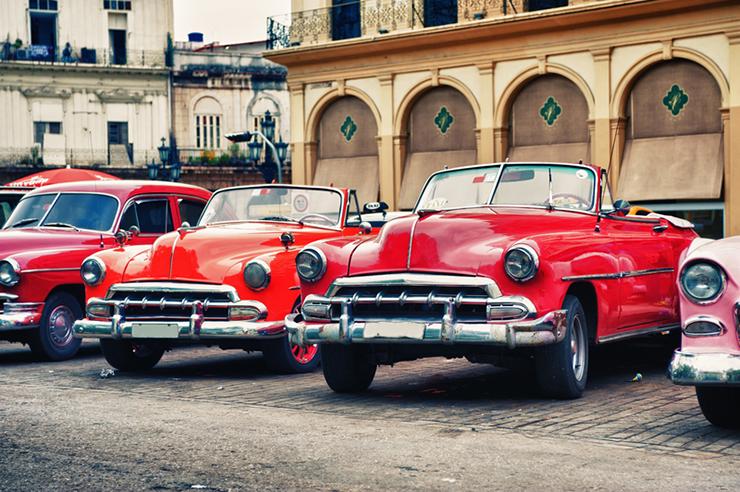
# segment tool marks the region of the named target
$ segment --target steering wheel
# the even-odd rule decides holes
[[[336,225],[336,222],[328,217],[324,215],[316,213],[310,213],[301,217],[299,220],[300,223],[304,223],[305,219],[310,217],[314,217],[320,219],[325,222],[332,226]]]
[[[572,193],[563,192],[557,193],[552,195],[552,199],[559,198],[564,198],[573,200],[576,202],[575,205],[584,210],[588,210],[591,206],[590,203],[585,200],[580,196]]]

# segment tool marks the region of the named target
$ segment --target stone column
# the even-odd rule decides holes
[[[596,51],[592,51],[594,66],[595,77],[593,114],[589,115],[593,123],[593,132],[591,142],[591,159],[593,163],[604,168],[610,167],[618,177],[619,171],[619,162],[615,162],[611,153],[612,160],[610,165],[610,154],[612,150],[613,134],[611,133],[610,116],[611,95],[610,78],[610,48]]]
[[[494,127],[494,116],[495,112],[494,93],[494,73],[495,63],[488,63],[478,65],[480,77],[480,93],[479,97],[480,105],[480,120],[478,123],[478,138],[479,136],[477,158],[479,163],[489,163],[495,161],[495,155],[494,148],[495,144]]]
[[[740,30],[728,34],[730,46],[729,81],[729,94],[727,103],[729,115],[729,129],[725,128],[725,142],[729,141],[729,151],[725,158],[725,236],[740,235]]]
[[[378,77],[381,89],[380,91],[379,110],[381,114],[381,121],[379,129],[378,147],[379,169],[380,199],[388,204],[390,209],[394,211],[397,197],[397,176],[394,158],[394,131],[393,74],[385,74]]]
[[[305,126],[304,95],[304,87],[302,83],[289,83],[290,100],[291,114],[290,125],[292,145],[291,148],[292,170],[292,175],[291,182],[297,184],[309,184],[308,178],[309,174],[308,169],[310,162],[306,145],[306,138],[304,130]]]

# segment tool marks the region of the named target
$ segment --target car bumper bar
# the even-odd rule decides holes
[[[669,369],[669,377],[676,385],[725,385],[740,386],[740,354],[716,353],[693,353],[678,349],[674,353]]]
[[[459,322],[445,316],[440,322],[390,321],[353,321],[349,319],[342,319],[338,322],[302,321],[301,315],[293,314],[286,317],[286,327],[292,338],[293,344],[304,345],[326,342],[345,343],[414,343],[437,344],[485,344],[505,346],[509,348],[539,346],[557,343],[563,340],[566,330],[566,310],[557,310],[535,319],[507,322]]]
[[[44,307],[44,303],[19,303],[6,301],[1,308],[0,317],[0,332],[8,331],[12,331],[37,328],[39,326],[42,312]]]

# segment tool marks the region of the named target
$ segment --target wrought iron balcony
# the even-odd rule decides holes
[[[377,36],[391,33],[480,20],[554,8],[606,0],[346,0],[324,8],[294,12],[290,14],[269,17],[267,21],[267,50],[319,44],[346,39]]]

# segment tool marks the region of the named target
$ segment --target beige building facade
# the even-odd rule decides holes
[[[0,163],[7,165],[27,163],[53,165],[109,165],[115,167],[142,165],[158,157],[157,148],[162,137],[168,137],[170,125],[169,68],[171,57],[168,53],[169,37],[173,30],[173,0],[3,0],[0,4]]]
[[[700,233],[709,236],[740,234],[740,2],[715,0],[573,0],[569,1],[429,0],[370,0],[351,3],[322,0],[293,0],[293,14],[269,20],[270,49],[266,56],[289,69],[293,174],[293,182],[355,186],[364,200],[381,199],[398,209],[411,209],[427,175],[441,167],[509,160],[591,162],[609,169],[611,185],[617,197],[694,220]]]

